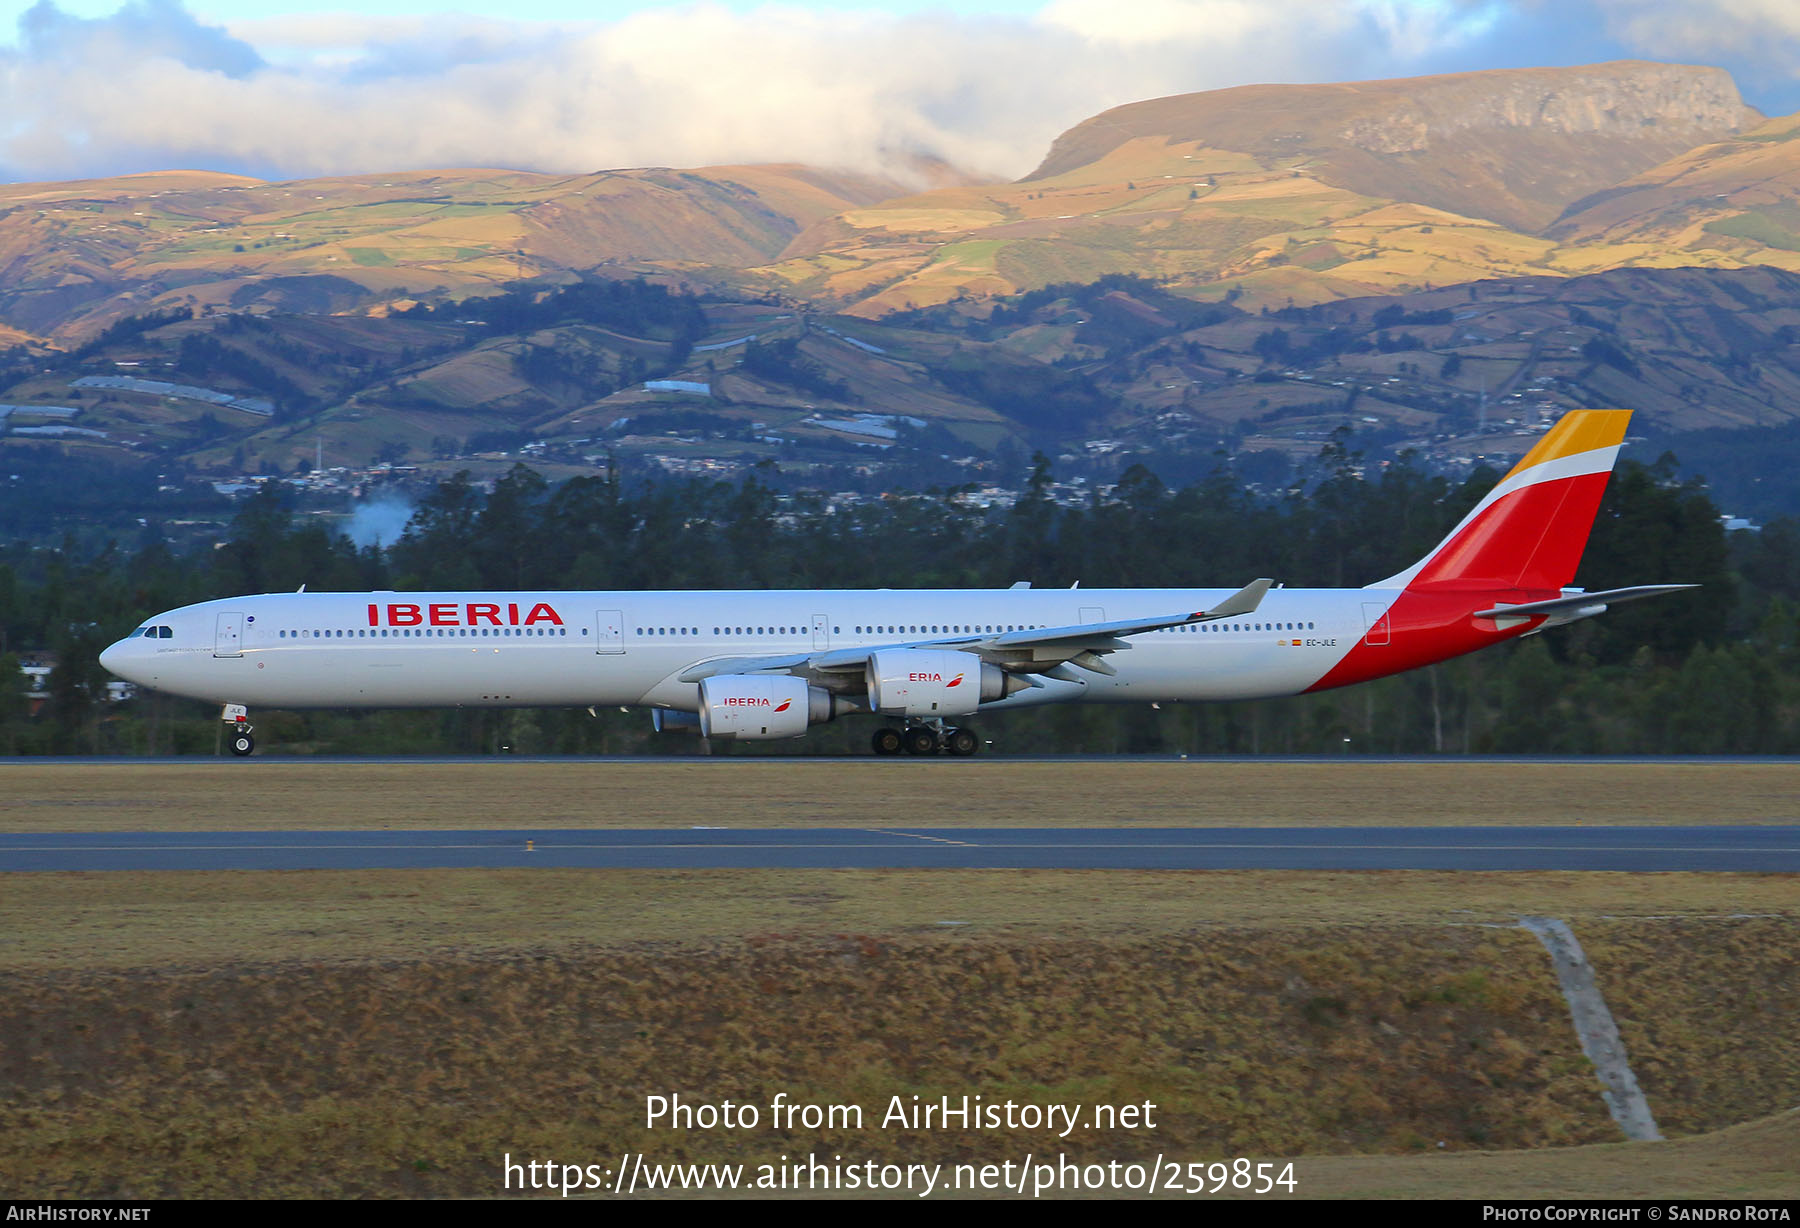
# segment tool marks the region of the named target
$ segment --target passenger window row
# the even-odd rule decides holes
[[[997,633],[1040,628],[1046,624],[959,624],[955,625],[891,625],[857,626],[854,631],[859,634],[974,634]]]
[[[856,625],[853,629],[854,634],[967,634],[1034,629],[1046,624],[1007,624],[1003,625]],[[713,636],[798,636],[811,634],[811,628],[806,626],[776,626],[716,627],[711,628]],[[634,629],[635,637],[699,636],[702,629],[695,627],[639,627]],[[841,626],[832,626],[832,634],[841,634]]]

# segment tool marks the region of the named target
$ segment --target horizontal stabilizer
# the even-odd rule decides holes
[[[1604,607],[1698,587],[1694,584],[1673,584],[1629,587],[1598,592],[1574,594],[1559,598],[1514,605],[1504,605],[1475,612],[1475,617],[1486,618],[1550,615],[1597,607]]]

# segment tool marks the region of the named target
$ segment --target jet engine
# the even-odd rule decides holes
[[[972,714],[981,703],[996,700],[1030,685],[1022,679],[1013,678],[974,654],[955,651],[898,649],[872,653],[867,663],[866,678],[871,708],[888,716],[939,717]]]
[[[829,722],[840,710],[832,695],[818,687],[810,687],[804,679],[787,675],[764,675],[722,674],[703,679],[700,684],[699,731],[703,737],[727,740],[770,740],[802,736],[810,724]]]

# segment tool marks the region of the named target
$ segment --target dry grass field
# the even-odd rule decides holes
[[[1399,1166],[1393,1156],[1586,1145],[1617,1140],[1541,949],[1523,930],[1469,925],[1242,926],[1218,924],[1131,933],[751,932],[706,941],[658,940],[592,945],[550,938],[522,951],[294,960],[274,941],[262,960],[15,974],[1,1008],[0,1187],[37,1196],[498,1194],[502,1155],[602,1163],[627,1150],[658,1160],[760,1163],[810,1151],[885,1162],[995,1161],[1062,1152],[1087,1159],[1295,1157],[1303,1194],[1516,1191],[1537,1156],[1510,1154],[1457,1171]],[[1793,917],[1576,923],[1593,946],[1680,947],[1692,962],[1678,979],[1630,976],[1611,955],[1594,959],[1651,1104],[1671,1132],[1707,1131],[1775,1113],[1800,1100],[1800,1013],[1794,1010]],[[1155,1130],[943,1132],[879,1124],[890,1097],[965,1095],[1043,1105],[1157,1104]],[[778,1091],[801,1103],[861,1105],[861,1129],[647,1130],[641,1117],[649,1094],[767,1105]],[[1635,1193],[1662,1196],[1721,1191],[1713,1152],[1682,1168],[1677,1151]],[[1777,1155],[1738,1157],[1736,1193],[1791,1191],[1793,1168]],[[454,949],[458,929],[479,931],[479,913],[414,942]],[[1383,1156],[1339,1169],[1315,1156]],[[607,907],[607,883],[593,882],[585,904]],[[1578,1160],[1559,1179],[1577,1189],[1587,1168]],[[1593,1172],[1613,1174],[1618,1162],[1600,1154]],[[966,880],[967,895],[1008,895]]]
[[[0,1188],[24,1196],[498,1196],[502,1156],[609,1165],[627,1149],[655,1161],[767,1162],[812,1151],[887,1162],[1002,1162],[1031,1152],[1108,1159],[1295,1159],[1301,1196],[1790,1196],[1800,1194],[1800,964],[1800,890],[1787,875],[977,871],[436,871],[11,874],[0,896]],[[1769,765],[774,763],[359,765],[258,762],[0,768],[0,826],[7,830],[496,824],[682,824],[731,803],[741,823],[859,823],[919,812],[940,823],[1763,821],[1785,818],[1793,769]],[[1543,949],[1516,922],[1523,913],[1566,918],[1584,945],[1667,1143],[1619,1145]],[[1000,1104],[1158,1104],[1155,1131],[927,1131],[878,1125],[889,1098],[969,1094]],[[766,1104],[779,1090],[798,1102],[862,1105],[861,1130],[646,1130],[641,1117],[648,1094]]]
[[[1190,761],[1088,762],[689,759],[669,762],[523,762],[496,760],[441,764],[325,762],[272,758],[145,765],[122,759],[70,765],[0,765],[0,831],[259,830],[347,828],[793,826],[1237,826],[1793,822],[1800,813],[1800,763],[1442,763]]]
[[[1737,917],[1800,919],[1800,887],[1783,875],[1719,874],[973,870],[431,870],[380,871],[52,873],[11,875],[0,903],[0,974],[31,975],[71,969],[105,973],[280,963],[342,963],[430,958],[501,957],[523,951],[616,948],[635,944],[724,942],[759,935],[811,940],[847,933],[941,937],[967,943],[1044,936],[1091,941],[1226,928],[1303,931],[1393,926],[1439,929],[1514,925],[1519,915],[1555,915],[1575,923],[1642,923],[1653,930],[1680,920],[1701,924]]]

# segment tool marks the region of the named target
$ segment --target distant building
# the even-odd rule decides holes
[[[847,419],[828,419],[810,415],[802,424],[822,428],[836,432],[892,441],[898,439],[898,427],[903,424],[916,429],[923,429],[927,424],[926,420],[904,415],[885,415],[862,413]]]
[[[53,653],[32,653],[24,661],[20,668],[23,684],[23,692],[28,698],[30,715],[35,718],[50,697],[49,678],[59,662]],[[115,679],[107,681],[105,698],[109,702],[119,702],[133,698],[137,689],[134,684]]]
[[[729,348],[754,342],[758,339],[758,334],[751,334],[729,340],[694,346],[692,351],[697,353],[723,350]]]
[[[187,399],[234,409],[257,416],[270,417],[274,412],[274,403],[267,398],[245,397],[201,387],[129,376],[85,376],[72,381],[72,387],[131,392],[182,399]]]

